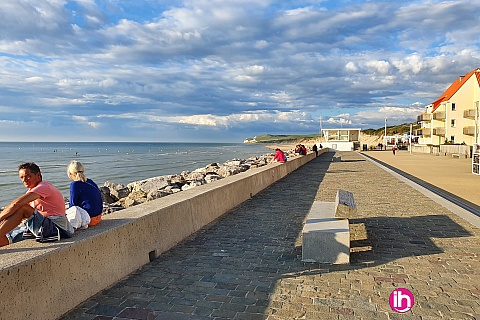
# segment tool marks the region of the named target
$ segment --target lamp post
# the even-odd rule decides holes
[[[387,118],[385,118],[384,136],[384,141],[385,151],[387,147]]]
[[[410,124],[410,129],[409,142],[410,154],[412,154],[412,136],[413,124]]]
[[[479,113],[480,101],[476,101],[475,104],[475,125],[474,140],[474,144],[478,144],[478,123]]]

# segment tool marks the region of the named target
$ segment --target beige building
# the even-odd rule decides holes
[[[424,145],[438,146],[445,144],[465,144],[471,146],[479,141],[479,119],[480,97],[480,68],[478,68],[455,80],[451,85],[437,100],[426,106],[425,112],[417,116],[417,121],[421,123],[421,128],[415,132],[419,137],[419,144]]]

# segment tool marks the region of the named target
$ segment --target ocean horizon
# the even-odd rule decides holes
[[[214,162],[222,163],[234,159],[246,159],[252,156],[258,156],[273,152],[264,145],[258,144],[228,143],[190,143],[178,142],[174,143],[160,142],[0,142],[0,207],[6,206],[13,200],[26,192],[26,188],[22,184],[18,176],[18,165],[27,162],[34,162],[41,168],[43,180],[48,181],[55,185],[66,198],[69,194],[69,186],[71,182],[66,173],[68,164],[73,160],[81,162],[85,168],[85,174],[100,186],[107,181],[126,185],[131,182],[169,174],[179,174],[183,171],[192,171]]]

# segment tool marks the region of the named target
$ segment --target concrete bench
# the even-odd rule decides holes
[[[460,159],[461,158],[466,158],[466,155],[464,154],[452,154],[452,157],[456,157]]]
[[[335,202],[314,201],[307,217],[302,233],[302,261],[307,262],[313,262],[337,264],[348,264],[350,261],[350,235],[348,218],[354,216],[357,210],[355,202],[352,193],[338,189]]]

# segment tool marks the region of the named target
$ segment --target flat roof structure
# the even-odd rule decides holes
[[[339,129],[322,129],[324,137],[326,142],[333,141],[341,141],[356,142],[360,140],[360,133],[361,129],[355,128],[341,128]]]

